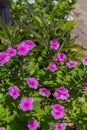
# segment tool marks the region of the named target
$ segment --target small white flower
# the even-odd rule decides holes
[[[68,16],[67,19],[67,21],[71,21],[75,19],[74,18],[73,16]]]
[[[69,3],[73,2],[71,1],[73,0],[69,0]]]
[[[71,10],[69,13],[69,15],[65,16],[65,19],[67,19],[67,21],[71,21],[74,20],[73,13]]]
[[[12,1],[16,3],[18,1],[19,0],[14,0]]]
[[[35,0],[27,0],[27,2],[29,2],[31,4],[35,3]]]
[[[58,3],[56,2],[58,1],[54,0],[53,3],[55,5]]]

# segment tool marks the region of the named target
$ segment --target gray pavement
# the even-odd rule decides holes
[[[87,0],[78,0],[77,4],[75,6],[75,11],[74,12],[76,20],[79,25],[79,27],[73,32],[77,35],[79,35],[79,36],[76,42],[78,44],[83,45],[83,47],[87,48]]]

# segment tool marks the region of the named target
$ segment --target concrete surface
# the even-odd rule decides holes
[[[75,11],[74,12],[76,20],[79,25],[79,27],[75,30],[75,34],[78,35],[79,35],[79,36],[76,42],[77,42],[77,44],[83,45],[83,47],[87,48],[87,0],[78,0],[77,4],[75,6]]]

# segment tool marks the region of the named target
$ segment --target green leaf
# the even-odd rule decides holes
[[[38,97],[36,98],[34,98],[34,109],[32,110],[34,110],[38,113],[40,109],[41,105],[42,104],[40,104],[42,99]]]
[[[81,109],[82,107],[83,112],[87,114],[87,102],[86,102],[82,105]]]
[[[34,17],[36,21],[37,19],[37,21],[41,27],[43,24],[41,18],[38,16],[34,15],[33,17]]]

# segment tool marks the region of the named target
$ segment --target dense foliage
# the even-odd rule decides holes
[[[0,21],[0,37],[1,41],[0,50],[0,126],[0,130],[20,130],[18,129],[25,130],[50,130],[69,130],[73,129],[82,130],[86,130],[87,128],[87,95],[87,58],[78,51],[83,47],[74,44],[75,37],[71,37],[71,33],[76,25],[74,20],[70,20],[68,19],[70,11],[73,9],[73,5],[75,4],[75,0],[59,0],[55,1],[51,0],[38,0],[34,3],[27,3],[23,0],[19,1],[11,2],[13,21],[13,23],[7,26]]]

